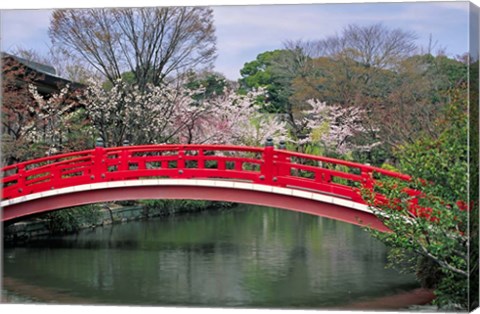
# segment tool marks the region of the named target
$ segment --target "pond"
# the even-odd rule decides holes
[[[172,306],[323,309],[343,307],[419,288],[413,275],[406,275],[385,267],[387,263],[385,246],[359,227],[319,217],[272,208],[240,205],[233,209],[218,211],[207,211],[197,214],[176,216],[102,227],[72,235],[51,238],[21,246],[4,246],[3,294],[10,302],[72,304],[144,305]]]

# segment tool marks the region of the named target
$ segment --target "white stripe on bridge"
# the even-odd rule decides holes
[[[219,180],[193,179],[144,179],[142,180],[130,180],[87,184],[70,187],[62,188],[35,193],[24,196],[6,200],[0,202],[2,208],[42,198],[51,197],[71,193],[86,191],[127,187],[158,186],[193,186],[217,188],[237,189],[264,192],[301,198],[337,205],[373,214],[368,205],[362,204],[349,200],[329,195],[289,188],[264,185],[259,184],[242,182]]]

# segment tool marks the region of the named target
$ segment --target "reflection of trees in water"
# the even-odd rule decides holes
[[[372,295],[379,295],[410,281],[393,274],[391,279],[382,278],[385,274],[383,256],[385,248],[358,227],[308,215],[276,209],[248,206],[229,211],[182,216],[161,220],[142,221],[107,227],[37,244],[27,249],[15,249],[15,258],[5,268],[5,273],[13,278],[44,286],[83,298],[110,304],[171,304],[233,306],[292,306],[315,307],[339,304],[345,300],[345,291],[350,289],[357,298]]]

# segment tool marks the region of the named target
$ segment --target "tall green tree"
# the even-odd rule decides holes
[[[289,52],[285,50],[269,51],[259,54],[255,60],[246,63],[240,71],[242,77],[239,81],[240,85],[240,90],[243,92],[250,91],[254,89],[264,88],[268,94],[267,98],[263,98],[259,100],[264,111],[272,113],[287,113],[289,105],[288,99],[292,92],[290,87],[292,78],[286,71],[282,71],[282,67],[290,56]]]
[[[231,82],[228,81],[222,74],[208,71],[198,73],[191,71],[186,74],[185,82],[187,83],[184,84],[187,89],[194,90],[204,90],[200,93],[191,97],[198,102],[202,102],[206,99],[219,96],[224,95],[227,87],[231,87]]]
[[[290,134],[295,141],[302,135],[302,131],[304,127],[301,122],[303,116],[302,112],[310,108],[306,101],[314,97],[304,98],[294,98],[295,91],[299,85],[295,83],[298,77],[303,77],[307,75],[308,65],[311,59],[302,46],[285,49],[265,52],[257,56],[256,60],[245,64],[241,71],[242,78],[239,81],[241,91],[245,92],[253,89],[262,88],[266,90],[266,97],[258,99],[262,111],[282,115],[283,119],[289,124]],[[301,87],[310,88],[306,83]]]
[[[479,164],[479,147],[480,143],[479,138],[480,131],[479,124],[479,64],[478,55],[470,60],[469,70],[469,103],[470,101],[469,131],[469,193],[471,208],[471,213],[469,219],[470,240],[469,251],[470,262],[469,265],[469,287],[470,299],[469,310],[472,311],[479,306],[480,293],[479,292],[479,241],[479,185],[480,181]]]
[[[374,103],[370,103],[372,124],[376,121],[383,121],[378,126],[381,130],[382,140],[386,147],[395,147],[407,143],[413,144],[421,133],[425,133],[429,136],[435,136],[437,131],[431,121],[436,120],[449,100],[448,91],[464,84],[467,80],[467,66],[462,62],[442,56],[418,55],[402,60],[394,70],[390,71],[390,79],[384,81],[389,83]]]
[[[450,97],[449,103],[441,116],[433,122],[437,135],[422,134],[414,143],[402,146],[396,153],[399,160],[399,170],[412,176],[412,182],[382,181],[376,188],[376,192],[386,196],[386,200],[381,202],[375,201],[371,193],[369,200],[375,213],[393,233],[372,232],[375,236],[392,248],[391,258],[398,261],[414,257],[424,262],[420,274],[427,272],[434,275],[429,281],[435,290],[437,305],[466,310],[468,306],[468,245],[469,241],[468,218],[469,209],[468,200],[468,117],[467,104],[468,100],[465,90],[457,90]],[[415,195],[411,193],[411,188],[422,193]]]

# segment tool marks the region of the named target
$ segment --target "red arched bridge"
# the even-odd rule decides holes
[[[359,225],[367,225],[379,230],[386,230],[385,226],[377,219],[363,199],[360,192],[362,188],[372,188],[376,177],[393,177],[409,181],[409,176],[366,165],[329,158],[304,154],[274,148],[271,142],[265,147],[246,147],[223,145],[148,145],[107,148],[99,147],[93,149],[47,157],[7,166],[2,169],[3,194],[1,204],[3,221],[13,221],[36,214],[84,204],[117,200],[154,199],[193,199],[227,201],[275,207],[321,216]]]

